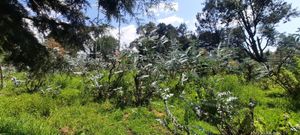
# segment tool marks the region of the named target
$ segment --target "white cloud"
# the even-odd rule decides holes
[[[128,25],[130,26],[123,27],[121,30],[121,44],[124,45],[128,45],[134,40],[138,37],[138,33],[137,35],[136,30],[137,29],[135,25]]]
[[[169,14],[175,12],[179,10],[179,6],[178,2],[174,2],[168,3],[165,2],[161,3],[157,4],[159,5],[155,5],[148,10],[148,11],[156,16],[159,16],[163,14]]]
[[[197,20],[195,19],[191,20],[188,20],[184,22],[187,26],[188,30],[190,30],[194,32],[195,32],[197,28],[195,24],[196,24]]]
[[[184,19],[180,17],[173,15],[175,16],[171,16],[164,18],[158,20],[159,23],[163,23],[167,24],[178,25],[182,23],[184,23]]]
[[[139,36],[136,32],[137,27],[136,26],[132,24],[133,25],[129,25],[121,28],[121,47],[119,48],[124,49],[133,41]],[[111,34],[109,35],[111,35],[117,39],[118,39],[119,35],[118,37],[119,32],[117,28],[112,28],[114,29],[111,29],[109,33]]]
[[[188,30],[194,32],[196,31],[197,27],[196,28],[197,19],[186,20],[183,18],[179,17],[175,15],[174,16],[170,16],[165,18],[160,19],[156,22],[160,23],[171,24],[176,27],[177,26],[181,25],[179,24],[185,23],[187,27]]]

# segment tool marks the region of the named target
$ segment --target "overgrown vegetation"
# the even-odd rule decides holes
[[[197,16],[197,35],[188,29],[184,23],[177,27],[171,25],[150,23],[139,26],[136,32],[140,35],[125,50],[118,50],[120,42],[112,36],[105,34],[107,25],[99,25],[99,16],[89,24],[85,24],[83,10],[90,2],[83,0],[63,3],[59,1],[27,1],[23,3],[5,0],[0,3],[0,7],[6,7],[5,16],[1,16],[0,28],[6,28],[1,32],[0,43],[1,60],[0,121],[0,134],[125,134],[211,134],[234,135],[269,134],[295,135],[300,133],[300,100],[300,73],[299,34],[291,34],[277,33],[275,27],[279,22],[297,16],[298,12],[287,3],[277,0],[270,0],[262,1],[256,0],[234,1],[230,0],[206,1],[204,9]],[[98,0],[98,10],[102,9],[107,20],[115,18],[120,22],[126,18],[121,14],[128,14],[136,18],[135,8],[142,6],[140,11],[161,1],[144,0],[139,4],[135,1],[104,1]],[[50,32],[42,46],[23,23],[18,24],[10,30],[7,26],[12,21],[19,21],[25,18],[31,19],[36,26],[43,32],[49,30]],[[52,10],[62,14],[70,23],[66,24],[59,22],[59,18],[52,19],[46,14]],[[22,14],[24,3],[36,13],[32,16],[27,12]],[[23,32],[25,37],[19,37],[14,42],[12,36],[17,32]],[[80,40],[81,46],[72,47],[72,39]],[[277,50],[273,52],[265,50],[269,46],[276,46]],[[30,43],[35,43],[34,54],[30,54]],[[76,55],[77,47],[83,50]],[[64,27],[72,30],[67,32],[63,31]],[[75,35],[67,36],[70,32]],[[44,50],[35,54],[40,49]],[[65,6],[70,3],[71,7]],[[238,25],[233,24],[238,21]],[[33,42],[24,42],[28,40]]]

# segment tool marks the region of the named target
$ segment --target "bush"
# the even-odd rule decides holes
[[[115,61],[110,65],[108,69],[99,70],[95,73],[91,73],[86,84],[86,91],[90,92],[96,101],[104,101],[108,99],[115,103],[118,107],[131,106],[137,106],[148,105],[153,97],[155,96],[155,90],[151,85],[156,79],[158,72],[154,73],[151,69],[154,67],[148,66],[134,66],[133,62],[133,58],[126,55],[126,54],[122,57],[122,61]]]
[[[292,60],[292,63],[288,65],[282,69],[281,69],[279,73],[276,77],[276,81],[286,90],[288,94],[292,96],[294,98],[298,97],[300,94],[300,58],[296,57],[295,56]]]
[[[62,89],[69,88],[83,90],[83,82],[81,77],[77,76],[71,76],[67,74],[54,74],[50,76],[49,77],[47,81],[48,84],[50,85],[54,85]]]
[[[201,80],[202,85],[209,88],[214,89],[212,90],[220,92],[225,91],[229,91],[234,92],[240,90],[242,85],[241,77],[239,77],[235,75],[216,75],[206,78],[206,77],[202,79]]]

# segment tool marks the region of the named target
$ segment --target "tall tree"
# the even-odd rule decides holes
[[[186,50],[190,45],[192,41],[191,42],[191,38],[193,38],[191,33],[189,33],[188,29],[186,24],[182,23],[184,24],[180,24],[177,28],[177,38],[180,45],[181,43],[182,48],[180,49]]]
[[[131,48],[136,47],[142,53],[145,48],[145,47],[162,54],[167,55],[168,52],[173,49],[184,50],[185,50],[193,44],[195,43],[196,38],[194,34],[190,31],[187,28],[186,24],[182,24],[177,27],[174,27],[174,26],[170,24],[166,25],[165,23],[160,23],[156,25],[155,23],[151,22],[148,23],[137,28],[137,33],[141,36],[133,42],[131,44]]]
[[[24,1],[20,0],[0,0],[0,39],[2,51],[6,53],[7,61],[12,61],[15,63],[22,63],[25,65],[33,66],[40,61],[44,61],[40,58],[45,55],[46,50],[31,31],[32,27],[37,28],[38,32],[53,38],[64,46],[74,49],[83,49],[83,45],[90,39],[90,32],[96,30],[99,21],[94,22],[95,18],[94,18],[89,18],[85,13],[86,10],[91,7],[88,0],[28,0]],[[101,14],[109,20],[114,19],[124,19],[126,15],[133,17],[137,17],[139,13],[144,13],[152,5],[166,0],[102,0],[98,0],[98,9]],[[97,21],[104,18],[96,18]]]
[[[251,58],[259,62],[266,62],[267,60],[265,53],[266,48],[273,45],[276,39],[277,34],[275,29],[278,23],[283,22],[289,21],[290,17],[298,16],[299,13],[294,9],[288,3],[281,0],[207,0],[204,7],[203,12],[207,12],[207,17],[211,19],[208,21],[209,25],[206,24],[205,28],[216,28],[216,26],[223,24],[228,27],[232,28],[235,27],[240,29],[240,32],[237,32],[238,35],[233,35],[231,36],[245,35],[240,38],[242,38],[243,42],[240,46]],[[218,34],[217,30],[211,29],[214,33]],[[206,22],[204,20],[202,24]]]
[[[214,3],[208,2],[207,3],[206,1],[205,6],[202,10],[202,12],[197,14],[196,17],[198,23],[197,24],[197,28],[196,30],[198,34],[198,38],[201,43],[200,46],[205,48],[209,51],[214,49],[217,48],[221,41],[222,36],[221,35],[221,34],[224,29],[225,28],[220,27],[221,13],[216,9],[211,7],[214,7]]]
[[[113,55],[113,54],[116,50],[118,47],[118,40],[115,38],[111,36],[104,35],[104,36],[97,39],[95,43],[96,47],[97,48],[93,48],[98,52],[100,52],[105,61],[106,60],[109,60],[109,55]]]
[[[132,43],[131,42],[131,47],[137,47],[137,48],[141,53],[146,48],[157,52],[163,54],[167,54],[167,52],[171,49],[175,42],[177,42],[178,35],[177,28],[171,25],[172,24],[167,25],[163,23],[159,23],[158,25],[154,24],[156,23],[150,22],[149,23],[141,26],[137,28],[137,33],[141,35],[141,36]]]

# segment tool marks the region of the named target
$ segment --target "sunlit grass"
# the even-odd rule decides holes
[[[52,88],[56,88],[57,93],[50,93],[46,91],[29,94],[24,91],[17,91],[25,87],[23,86],[14,88],[13,84],[7,79],[5,88],[0,91],[0,133],[17,134],[98,134],[103,135],[109,134],[113,135],[120,134],[172,134],[169,130],[160,123],[161,120],[165,120],[167,116],[165,110],[163,102],[159,98],[152,100],[149,106],[136,107],[128,106],[124,108],[119,108],[109,100],[101,102],[96,102],[90,99],[85,99],[90,97],[84,96],[84,84],[82,78],[78,76],[74,77],[65,75],[55,75],[47,79],[48,83],[53,85]],[[250,99],[252,99],[256,102],[255,113],[255,125],[258,131],[268,132],[278,128],[278,126],[284,117],[288,116],[290,124],[297,125],[300,120],[300,114],[297,110],[293,110],[289,100],[283,89],[279,87],[272,87],[267,90],[263,90],[257,84],[241,82],[237,76],[213,76],[206,81],[210,86],[218,91],[229,90],[237,97],[241,107],[246,109]],[[195,131],[200,134],[204,134],[208,133],[219,134],[218,129],[211,124],[200,120],[195,116],[190,115],[189,126]],[[168,103],[171,111],[177,118],[180,123],[185,123],[186,107],[186,103],[178,98],[172,98]],[[195,89],[195,83],[191,83],[186,86],[187,91],[186,95],[190,96],[189,100],[195,100],[196,94],[191,90]],[[238,114],[235,119],[242,118],[243,108],[239,116]]]

